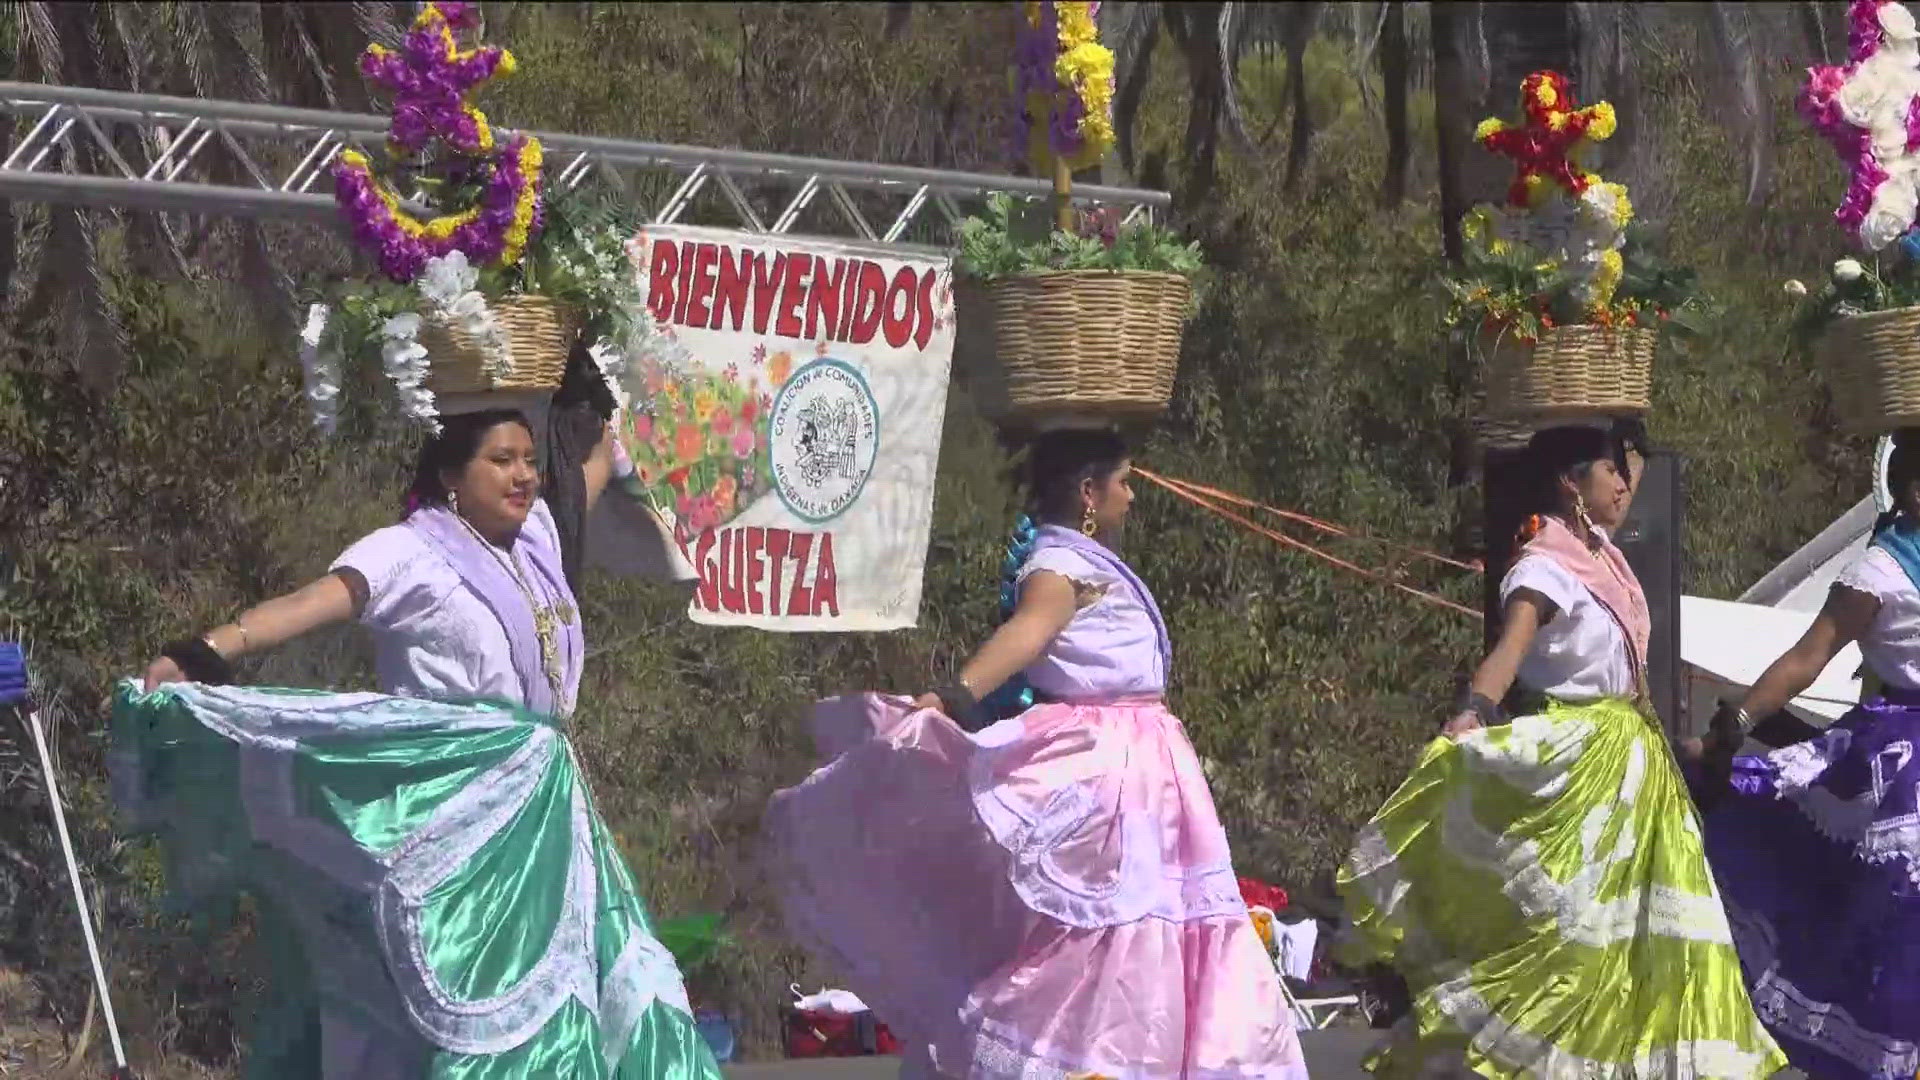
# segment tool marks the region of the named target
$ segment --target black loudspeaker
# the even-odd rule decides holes
[[[1615,538],[1646,594],[1652,620],[1648,662],[1648,680],[1653,702],[1670,737],[1686,735],[1681,696],[1680,615],[1684,549],[1683,459],[1672,453],[1658,452],[1647,459],[1634,501]]]

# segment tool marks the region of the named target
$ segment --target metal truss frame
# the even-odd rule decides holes
[[[0,111],[29,121],[0,165],[0,198],[135,210],[336,220],[328,169],[342,149],[380,150],[388,124],[385,117],[252,103],[0,81]],[[545,149],[548,184],[567,191],[599,183],[640,203],[654,224],[694,222],[767,235],[825,235],[914,248],[964,217],[963,206],[999,192],[1030,200],[1051,196],[1050,183],[1036,179],[538,132]],[[1119,209],[1124,220],[1151,219],[1170,204],[1165,192],[1085,185],[1072,192],[1075,204]]]

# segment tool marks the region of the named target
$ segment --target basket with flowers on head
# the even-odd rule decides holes
[[[1611,136],[1618,121],[1608,102],[1578,106],[1567,78],[1556,72],[1541,70],[1522,81],[1522,121],[1484,120],[1474,135],[1484,148],[1512,159],[1517,167],[1504,204],[1476,206],[1462,221],[1463,264],[1446,282],[1453,301],[1447,322],[1485,361],[1487,413],[1504,421],[1535,422],[1590,416],[1634,416],[1648,410],[1654,352],[1661,329],[1687,326],[1684,318],[1696,302],[1692,272],[1664,266],[1650,250],[1644,230],[1636,226],[1626,188],[1580,166],[1581,151]]]
[[[1883,433],[1920,423],[1920,232],[1915,214],[1920,202],[1920,132],[1910,118],[1920,115],[1920,31],[1905,6],[1891,0],[1856,0],[1851,5],[1849,63],[1810,68],[1798,102],[1801,113],[1835,149],[1849,169],[1849,186],[1834,218],[1871,258],[1837,260],[1817,293],[1796,281],[1787,282],[1787,292],[1803,303],[1797,327],[1802,340],[1822,358],[1842,425],[1857,433]]]
[[[1036,175],[1052,177],[1054,203],[1022,205],[1004,194],[991,198],[985,215],[968,219],[959,226],[956,361],[973,374],[982,411],[1014,427],[1065,415],[1097,420],[1150,418],[1162,412],[1170,399],[1185,320],[1192,309],[1192,282],[1202,269],[1198,248],[1150,222],[1122,222],[1110,211],[1075,212],[1070,203],[1072,172],[1099,163],[1115,140],[1111,116],[1113,55],[1096,40],[1096,3],[1029,0],[1019,6],[1014,69],[1016,142]]]
[[[633,225],[618,210],[582,194],[551,201],[542,183],[543,144],[531,134],[497,131],[472,99],[491,80],[513,74],[517,63],[507,49],[473,43],[481,28],[478,6],[458,0],[433,0],[422,7],[397,50],[370,45],[359,61],[364,78],[391,96],[390,124],[381,162],[359,149],[344,149],[333,164],[336,200],[356,242],[376,259],[382,276],[327,291],[310,306],[300,342],[308,396],[322,427],[335,423],[344,364],[377,356],[408,417],[437,428],[437,395],[554,391],[560,384],[572,351],[583,339],[609,382],[620,380],[636,356],[671,362],[674,346],[646,311],[622,246]]]

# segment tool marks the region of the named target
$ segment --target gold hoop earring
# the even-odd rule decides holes
[[[1576,492],[1574,508],[1574,515],[1578,523],[1587,532],[1592,533],[1595,526],[1589,514],[1587,506],[1582,495]]]
[[[1080,530],[1084,536],[1091,538],[1095,536],[1098,530],[1094,509],[1091,505],[1087,505],[1084,510],[1083,517]]]

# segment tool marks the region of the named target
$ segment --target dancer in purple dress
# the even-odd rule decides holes
[[[1249,918],[1208,786],[1184,729],[1163,703],[1171,654],[1164,622],[1149,590],[1112,549],[1131,500],[1125,447],[1112,433],[1063,432],[1043,437],[1033,450],[1033,517],[1043,523],[1009,555],[1011,616],[964,668],[957,684],[915,701],[865,696],[824,703],[815,715],[816,738],[834,761],[770,801],[766,831],[789,925],[916,1051],[906,1070],[976,1080],[1074,1077],[1306,1080],[1306,1070],[1273,967]],[[1039,702],[970,735],[959,725],[1006,684],[1026,682]]]
[[[1920,430],[1906,429],[1897,436],[1888,476],[1895,507],[1877,522],[1869,548],[1840,576],[1820,614],[1799,642],[1770,666],[1736,708],[1723,704],[1705,741],[1691,748],[1707,779],[1706,849],[1722,891],[1755,1008],[1798,1068],[1819,1080],[1910,1080],[1920,1069],[1920,784],[1920,512]],[[1760,756],[1736,756],[1755,718],[1771,717],[1814,682],[1840,650],[1855,640],[1879,689],[1820,735]]]

